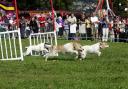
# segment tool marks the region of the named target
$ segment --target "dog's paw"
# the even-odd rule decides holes
[[[101,56],[101,52],[100,53],[99,51],[98,56]]]
[[[48,57],[45,57],[45,62],[47,62]]]
[[[76,56],[75,59],[78,59],[78,56]]]
[[[81,61],[84,59],[80,58],[78,59]]]
[[[26,56],[26,53],[23,53],[23,56]]]

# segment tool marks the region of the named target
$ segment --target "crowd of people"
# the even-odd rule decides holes
[[[83,13],[79,15],[79,16],[73,13],[61,15],[62,14],[56,14],[54,20],[54,25],[53,27],[53,22],[51,14],[44,14],[40,13],[42,14],[37,14],[30,17],[31,18],[27,18],[24,16],[20,16],[19,25],[22,39],[23,38],[29,37],[30,34],[33,33],[45,32],[56,31],[58,38],[63,38],[69,40],[73,40],[80,39],[85,40],[83,39],[90,40],[94,40],[109,41],[113,42],[118,41],[128,41],[128,18],[121,18],[116,16],[111,19],[108,20],[106,16],[106,15],[102,17],[98,18],[97,16],[90,17],[92,16],[85,16],[87,15]],[[13,30],[17,28],[16,25],[17,27],[15,16],[13,17],[5,16],[4,19],[1,17],[0,18],[0,27],[4,27],[7,30]],[[94,22],[92,18],[96,18]],[[54,28],[55,26],[55,30]],[[4,25],[5,24],[7,25]]]
[[[106,15],[102,17],[98,18],[97,16],[89,17],[91,16],[86,16],[85,14],[81,14],[81,16],[77,17],[76,18],[74,14],[70,14],[72,15],[67,15],[64,17],[59,16],[58,19],[57,24],[61,25],[63,26],[59,26],[58,35],[58,36],[62,36],[66,34],[67,39],[81,39],[94,40],[109,41],[113,42],[117,41],[115,42],[122,41],[127,41],[128,39],[128,18],[121,18],[116,16],[110,19],[108,19]],[[94,18],[96,19],[93,19]]]

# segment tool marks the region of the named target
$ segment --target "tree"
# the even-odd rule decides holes
[[[114,0],[113,3],[113,7],[115,8],[113,8],[116,15],[124,17],[127,17],[128,15],[128,11],[125,11],[125,8],[128,8],[128,0]]]
[[[25,10],[28,9],[26,10],[30,9],[28,10],[38,8],[40,9],[41,7],[42,11],[44,9],[51,9],[50,5],[50,1],[48,0],[17,0],[17,4],[19,9],[21,10]],[[73,4],[73,1],[77,1],[75,0],[53,0],[53,5],[56,11],[57,10],[63,9],[66,10],[70,10]],[[5,0],[11,2],[14,0]]]
[[[37,8],[45,8],[50,9],[51,7],[50,8],[50,4],[49,0],[17,0],[19,9],[23,9],[22,10],[26,8],[32,9],[36,7]],[[53,0],[53,5],[56,10],[63,9],[69,10],[72,5],[72,2],[75,0]]]

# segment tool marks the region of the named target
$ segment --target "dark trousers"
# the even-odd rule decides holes
[[[86,28],[87,36],[87,40],[92,40],[92,29],[90,28]]]
[[[127,34],[124,32],[120,32],[119,35],[119,42],[127,42]]]
[[[34,34],[35,33],[38,33],[38,29],[33,29]]]
[[[80,39],[85,40],[86,40],[86,34],[85,33],[81,33],[80,35]]]
[[[29,31],[31,30],[26,30],[26,35],[28,38],[31,32]]]
[[[25,27],[22,27],[20,28],[21,38],[23,38],[25,37]]]
[[[63,27],[59,28],[58,36],[63,36],[63,28],[61,28]]]
[[[101,40],[102,40],[102,35],[103,31],[102,33],[102,28],[99,28],[98,31],[98,39]]]
[[[70,33],[69,36],[69,40],[74,40],[76,36],[76,33]]]
[[[115,40],[113,41],[118,42],[119,40],[119,31],[118,33],[115,29],[114,32]]]

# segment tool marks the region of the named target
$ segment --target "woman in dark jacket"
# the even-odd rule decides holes
[[[39,29],[37,22],[34,17],[33,17],[31,21],[30,22],[30,28],[34,33],[38,33]]]
[[[21,17],[20,24],[19,28],[20,27],[21,38],[24,38],[25,36],[25,31],[26,25],[26,21],[24,17]]]

